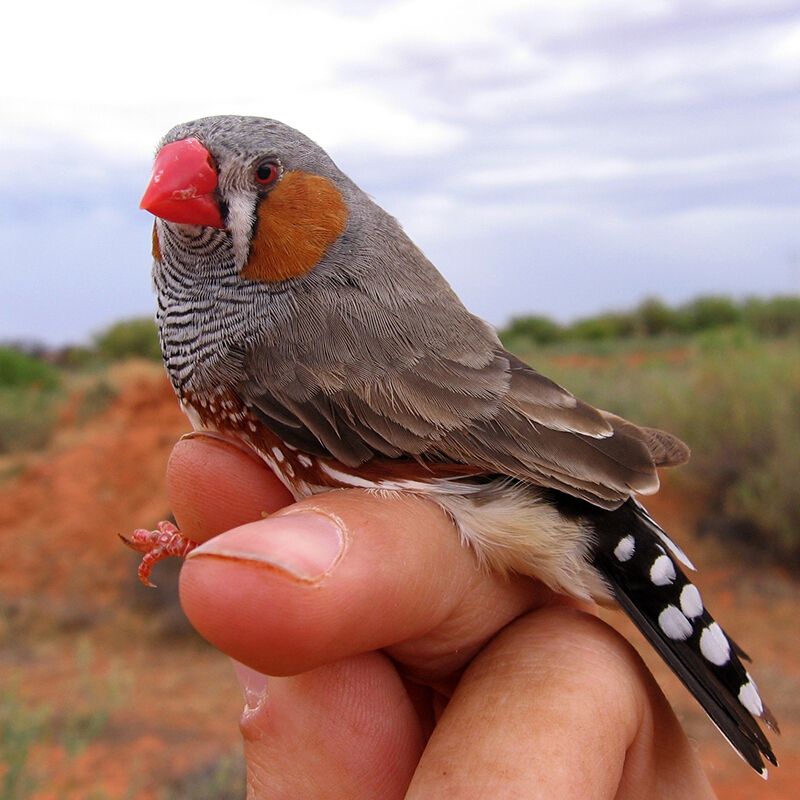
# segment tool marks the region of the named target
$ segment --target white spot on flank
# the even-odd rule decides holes
[[[690,622],[676,606],[672,605],[668,605],[660,614],[658,618],[658,624],[667,637],[674,640],[686,640],[692,633],[692,626]]]
[[[700,616],[703,612],[704,608],[701,596],[696,587],[692,584],[688,584],[681,590],[680,601],[681,609],[686,616],[691,619]]]
[[[650,579],[653,584],[657,586],[665,586],[672,583],[676,577],[676,573],[674,565],[671,559],[666,555],[660,555],[655,560],[650,570]]]
[[[635,549],[635,541],[633,535],[627,535],[620,540],[613,552],[614,555],[618,561],[623,562],[628,561],[633,556]]]
[[[273,454],[278,462],[280,463],[284,461],[285,457],[282,451],[277,447],[272,447],[271,449]]]
[[[763,712],[763,704],[755,684],[748,673],[748,682],[742,685],[738,694],[738,698],[741,704],[752,714],[759,717]]]
[[[303,454],[298,454],[297,459],[301,465],[308,468],[312,466],[312,460],[307,456]]]
[[[728,662],[730,655],[730,646],[726,636],[720,627],[717,623],[713,623],[706,627],[703,631],[700,638],[700,649],[703,656],[710,662],[718,666],[722,666]]]

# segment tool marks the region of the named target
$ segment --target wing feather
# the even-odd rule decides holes
[[[492,328],[467,312],[444,283],[432,287],[421,284],[417,294],[404,298],[381,287],[370,296],[366,288],[316,286],[298,299],[285,336],[258,343],[247,355],[248,364],[237,392],[268,427],[292,445],[318,455],[328,455],[353,468],[373,460],[400,459],[469,465],[489,474],[505,474],[569,493],[605,508],[616,508],[634,493],[652,493],[659,487],[656,466],[683,463],[689,450],[671,435],[636,425],[584,402],[503,349]]]

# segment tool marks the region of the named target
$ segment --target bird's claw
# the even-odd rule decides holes
[[[156,587],[150,580],[150,575],[155,564],[171,556],[183,558],[196,547],[197,543],[184,536],[173,523],[166,521],[158,522],[156,530],[136,529],[130,537],[118,533],[118,537],[129,547],[144,554],[138,569],[138,577],[145,586]]]

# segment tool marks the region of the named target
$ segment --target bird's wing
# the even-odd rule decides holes
[[[331,456],[351,468],[376,460],[407,458],[432,463],[453,462],[473,466],[484,472],[505,474],[570,493],[607,508],[616,507],[633,493],[652,493],[659,487],[655,466],[682,462],[689,455],[686,447],[671,435],[638,426],[589,406],[503,349],[491,327],[464,311],[455,316],[452,305],[446,311],[451,324],[432,327],[442,309],[424,307],[424,298],[416,298],[414,336],[407,335],[406,310],[349,301],[341,286],[329,301],[325,318],[299,315],[303,329],[287,331],[284,339],[255,347],[249,356],[248,379],[239,386],[239,395],[272,431],[290,444],[312,454]]]

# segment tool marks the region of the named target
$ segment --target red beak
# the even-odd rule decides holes
[[[218,183],[218,175],[209,152],[196,138],[192,137],[170,143],[161,148],[156,158],[150,181],[140,202],[140,207],[161,218],[173,222],[222,228],[226,227],[215,194]]]

